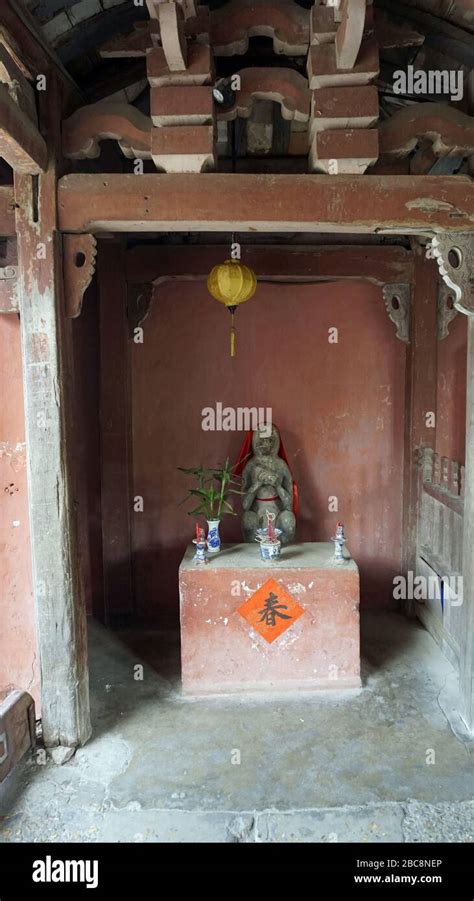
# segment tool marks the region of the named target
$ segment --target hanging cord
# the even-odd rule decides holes
[[[230,341],[230,356],[235,358],[235,349],[236,335],[236,331],[234,323],[234,314],[237,306],[230,306],[228,308],[231,315]]]
[[[235,173],[236,169],[236,121],[235,119],[231,121],[230,137],[231,149],[232,172]]]
[[[235,356],[235,352],[236,332],[234,322],[234,315],[236,307],[228,307],[231,314],[230,344],[230,354],[231,358]],[[232,232],[231,239],[231,252],[235,244],[235,232]],[[232,253],[231,253],[231,257],[233,260]]]

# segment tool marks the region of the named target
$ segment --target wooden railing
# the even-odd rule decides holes
[[[424,448],[420,453],[420,486],[418,501],[416,575],[425,577],[427,588],[424,597],[416,599],[415,608],[417,615],[441,646],[450,660],[458,667],[460,654],[462,589],[463,515],[464,511],[464,467],[446,457],[441,457],[430,448]],[[439,589],[433,591],[435,584]]]

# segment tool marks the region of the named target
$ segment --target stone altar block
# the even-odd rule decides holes
[[[188,546],[179,570],[181,636],[182,690],[185,695],[226,694],[234,692],[285,692],[295,690],[346,690],[360,687],[359,600],[359,576],[357,564],[351,558],[341,565],[334,562],[334,546],[331,542],[298,544],[283,548],[280,560],[269,565],[261,561],[258,545],[244,544],[223,547],[219,554],[211,555],[208,565],[194,565],[194,546]]]

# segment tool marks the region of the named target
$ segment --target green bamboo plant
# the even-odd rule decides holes
[[[180,471],[197,479],[197,487],[189,489],[188,494],[182,503],[191,498],[197,500],[197,506],[187,514],[192,516],[203,515],[208,521],[215,520],[220,520],[224,514],[237,515],[229,499],[230,494],[241,495],[245,492],[240,490],[240,479],[233,474],[232,468],[227,457],[225,464],[220,468],[205,468],[201,467],[189,468],[177,467]]]

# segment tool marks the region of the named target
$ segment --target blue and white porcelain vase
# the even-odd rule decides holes
[[[219,531],[219,520],[209,520],[208,523],[208,528],[207,543],[208,553],[216,553],[220,551],[221,544],[220,540]]]

